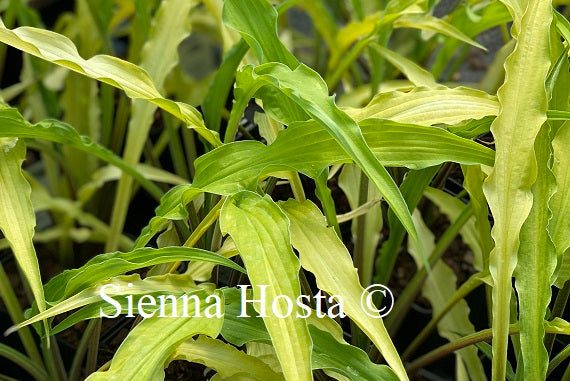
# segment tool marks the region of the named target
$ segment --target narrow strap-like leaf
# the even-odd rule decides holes
[[[0,138],[0,229],[10,244],[15,257],[31,289],[40,311],[44,311],[46,307],[39,266],[32,240],[36,223],[35,216],[30,198],[31,189],[22,172],[21,166],[26,156],[26,150],[24,142],[15,138]]]
[[[291,236],[293,245],[299,252],[302,265],[315,275],[318,287],[331,295],[337,295],[342,297],[344,311],[367,335],[375,344],[394,371],[401,379],[406,380],[407,376],[398,354],[378,313],[374,311],[363,311],[361,301],[364,296],[369,295],[360,284],[356,270],[353,265],[349,253],[332,229],[327,228],[324,217],[316,206],[310,200],[300,204],[294,200],[290,200],[280,205],[291,221]]]
[[[550,1],[538,0],[527,1],[504,1],[511,11],[514,21],[511,34],[517,39],[516,47],[505,63],[505,82],[498,91],[500,111],[491,128],[496,144],[496,158],[495,165],[484,186],[484,191],[494,218],[492,234],[495,241],[495,247],[490,257],[490,271],[494,282],[493,295],[493,380],[504,380],[508,338],[512,276],[516,264],[520,230],[532,207],[532,196],[531,187],[536,180],[537,172],[534,150],[535,139],[542,125],[546,121],[547,95],[545,84],[550,64],[550,27],[552,19],[552,8]],[[525,10],[522,4],[529,3]]]
[[[311,363],[311,351],[312,345],[306,320],[297,318],[297,314],[304,314],[298,305],[288,304],[283,297],[295,302],[300,295],[299,273],[300,265],[292,250],[289,229],[289,221],[282,211],[268,196],[264,197],[245,191],[228,198],[224,204],[220,216],[220,228],[223,233],[229,233],[235,242],[245,265],[253,290],[253,299],[267,301],[263,304],[255,303],[254,307],[262,316],[274,346],[286,379],[303,381],[312,380]]]

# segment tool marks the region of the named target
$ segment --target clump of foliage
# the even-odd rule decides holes
[[[164,379],[164,371],[175,359],[202,364],[214,371],[213,380],[366,380],[407,379],[444,356],[455,353],[457,379],[542,380],[557,371],[567,381],[570,371],[559,371],[570,355],[570,343],[558,350],[556,335],[570,335],[570,323],[562,318],[570,290],[570,87],[568,2],[539,0],[489,0],[448,3],[435,0],[343,1],[192,0],[77,0],[75,12],[61,15],[50,32],[24,0],[1,1],[0,59],[6,72],[15,56],[8,46],[24,52],[20,77],[0,92],[0,229],[4,237],[0,247],[11,249],[32,305],[25,313],[0,263],[0,293],[25,353],[0,343],[0,353],[36,379]],[[194,317],[160,317],[158,306],[149,305],[136,319],[110,361],[97,364],[103,313],[132,316],[129,308],[164,294],[174,295],[167,310],[181,311],[184,298],[201,301],[190,312]],[[390,282],[398,259],[409,252],[417,268],[399,295],[389,316],[362,312],[361,297],[369,285]],[[475,39],[490,28],[502,30],[503,39],[493,61],[479,82],[455,82],[469,52],[487,49]],[[260,299],[262,286],[269,302],[282,294],[293,300],[305,298],[312,313],[305,319],[300,305],[285,315],[286,304],[258,316],[259,306],[242,315],[239,285],[253,287],[252,299]],[[393,340],[420,294],[432,305],[431,320],[405,349]],[[473,252],[473,274],[457,288],[455,273],[441,258],[457,237]],[[133,195],[146,194],[156,200],[156,212],[137,237],[129,236],[128,212],[140,207]],[[70,366],[63,365],[54,336],[78,324],[86,324]],[[61,263],[71,268],[43,283],[36,248],[41,246],[56,250]],[[316,288],[343,299],[344,319],[317,315]],[[417,351],[435,329],[448,343],[418,357]],[[488,308],[487,328],[477,331],[469,316],[472,308]],[[486,297],[480,305],[470,307],[465,298],[481,286]],[[441,190],[452,176],[463,182],[456,196]],[[38,156],[39,174],[24,164],[27,148]],[[78,252],[95,248],[100,253],[78,267]],[[36,230],[36,214],[48,210],[51,223]],[[120,309],[100,299],[101,287],[117,300]],[[205,313],[212,298],[222,301],[217,315]],[[294,25],[300,15],[307,19],[308,31]],[[433,234],[441,215],[450,222]],[[343,201],[350,210],[340,214]]]

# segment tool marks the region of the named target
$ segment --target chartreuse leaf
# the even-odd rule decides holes
[[[373,43],[369,46],[377,52],[399,70],[417,87],[425,87],[429,88],[436,87],[437,83],[433,77],[432,74],[427,71],[411,60],[389,49],[384,47],[377,43]]]
[[[452,25],[443,20],[427,14],[406,14],[397,18],[394,23],[394,28],[399,28],[406,27],[426,30],[443,34],[484,50],[486,50],[485,47],[468,37]]]
[[[254,299],[265,299],[267,303],[254,305],[261,315],[270,335],[286,379],[297,380],[312,380],[311,363],[311,350],[312,344],[305,319],[299,319],[296,315],[304,315],[297,304],[288,304],[283,296],[294,302],[300,295],[300,288],[298,274],[300,266],[297,258],[292,251],[289,230],[289,221],[280,209],[268,196],[262,197],[252,192],[244,191],[227,198],[222,208],[220,216],[220,228],[223,233],[229,233],[233,239],[244,263],[253,289]]]
[[[0,138],[0,229],[10,245],[20,268],[26,279],[31,289],[38,307],[40,311],[44,311],[46,307],[39,266],[32,240],[36,223],[35,216],[30,198],[31,189],[22,172],[21,166],[26,156],[26,148],[24,142],[15,138]]]
[[[164,368],[167,364],[171,355],[180,345],[193,336],[201,333],[215,338],[222,329],[224,309],[223,294],[217,290],[212,296],[204,291],[198,291],[190,294],[198,296],[200,302],[196,303],[190,299],[185,303],[184,297],[178,298],[174,307],[170,304],[165,307],[166,311],[176,309],[177,317],[161,317],[155,316],[145,319],[133,329],[121,344],[111,361],[109,370],[92,374],[86,379],[90,381],[105,380],[129,380],[133,379],[150,380],[164,379]],[[151,313],[151,309],[145,309],[146,313]],[[219,312],[214,312],[217,306]],[[166,325],[164,319],[169,319]],[[186,311],[188,316],[183,316]]]
[[[33,125],[23,118],[17,109],[4,107],[0,106],[0,137],[13,137],[48,140],[81,150],[97,157],[119,168],[133,177],[156,198],[160,198],[163,192],[154,184],[143,176],[134,166],[130,165],[104,147],[96,143],[86,136],[79,135],[73,127],[65,123],[55,120],[47,120]]]
[[[552,212],[552,218],[548,225],[548,229],[551,235],[555,245],[557,255],[561,263],[558,277],[555,284],[561,289],[566,281],[570,279],[570,175],[570,122],[565,122],[558,130],[552,142],[553,151],[554,157],[552,170],[556,179],[557,189],[550,201],[549,206]]]
[[[551,297],[551,285],[553,281],[553,275],[557,265],[557,258],[554,244],[547,229],[551,215],[549,207],[549,202],[556,189],[556,184],[554,176],[549,166],[551,151],[549,131],[549,125],[545,124],[538,135],[534,147],[537,166],[537,178],[532,188],[533,203],[528,217],[521,229],[520,238],[520,246],[517,265],[515,269],[515,286],[518,294],[519,304],[520,339],[523,364],[524,368],[517,367],[517,379],[545,379],[549,360],[549,356],[544,343],[544,330],[543,323]]]
[[[30,27],[20,27],[13,30],[7,29],[0,19],[0,41],[15,48],[45,60],[121,89],[130,97],[134,99],[142,99],[150,102],[170,113],[181,120],[215,146],[221,144],[218,135],[205,127],[200,113],[193,107],[184,103],[171,101],[163,97],[157,89],[146,71],[135,65],[112,56],[102,55],[97,55],[86,60],[79,55],[74,44],[66,37],[54,32]]]
[[[195,340],[191,339],[178,346],[168,359],[168,363],[175,360],[185,360],[191,362],[197,362],[215,370],[219,376],[225,379],[235,379],[241,377],[260,381],[273,380],[277,381],[284,380],[283,375],[274,371],[266,364],[256,357],[247,354],[239,350],[233,346],[206,336],[201,335]]]
[[[395,91],[376,95],[367,106],[361,109],[346,109],[347,113],[357,121],[372,117],[387,119],[403,123],[410,123],[422,125],[443,124],[453,125],[469,119],[479,119],[491,115],[498,115],[499,105],[495,97],[481,91],[462,87],[451,89],[442,86],[434,89],[416,88],[409,92]]]
[[[493,320],[492,324],[493,336],[493,377],[496,381],[505,379],[505,369],[508,340],[512,275],[517,262],[520,229],[528,216],[533,204],[531,187],[536,180],[537,172],[534,150],[535,139],[542,125],[546,121],[547,99],[545,84],[550,64],[550,25],[552,21],[552,7],[549,1],[529,0],[526,10],[516,1],[504,1],[513,15],[512,35],[517,41],[514,51],[507,59],[505,65],[505,82],[498,91],[498,99],[501,106],[497,117],[491,127],[496,145],[496,159],[495,164],[484,186],[484,191],[494,218],[492,234],[496,245],[490,257],[490,272],[494,283],[493,292]]]
[[[326,226],[326,221],[316,205],[309,201],[299,203],[294,200],[279,204],[291,221],[291,238],[294,247],[298,250],[302,266],[315,275],[318,288],[332,295],[337,295],[342,298],[344,313],[349,316],[374,343],[397,375],[402,379],[407,379],[407,375],[396,350],[388,334],[378,313],[371,311],[364,311],[361,302],[362,295],[369,295],[360,284],[356,270],[353,265],[349,253],[334,231]]]
[[[333,370],[354,381],[366,381],[371,380],[385,381],[398,380],[398,378],[389,367],[372,363],[365,352],[358,348],[347,344],[342,339],[342,333],[330,328],[327,318],[321,319],[315,317],[308,319],[310,335],[313,343],[312,352],[312,369],[324,369]],[[243,312],[239,292],[235,289],[224,289],[226,304],[223,327],[221,333],[226,340],[238,346],[253,342],[270,343],[271,339],[261,318],[254,316],[253,308],[247,310],[250,317],[239,317]]]
[[[430,302],[434,316],[438,315],[446,306],[448,302],[454,295],[456,291],[455,285],[457,280],[453,270],[440,259],[428,275],[421,292]],[[469,334],[475,333],[474,325],[469,320],[470,309],[465,300],[461,300],[437,324],[439,334],[451,342]],[[486,380],[484,370],[481,362],[477,355],[477,349],[473,347],[467,347],[456,352],[456,379],[459,379],[458,373],[464,366],[471,380]],[[423,221],[417,209],[412,215],[419,229],[420,237],[428,252],[433,252],[435,245],[435,238],[433,234]],[[408,245],[409,252],[413,257],[417,266],[421,268],[422,262],[412,241]]]

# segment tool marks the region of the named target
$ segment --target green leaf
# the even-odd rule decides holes
[[[384,365],[378,365],[371,362],[366,353],[358,348],[349,345],[338,335],[340,328],[333,322],[338,329],[336,333],[325,329],[327,319],[309,318],[309,330],[313,344],[312,351],[312,369],[327,369],[336,371],[354,381],[381,380],[397,380],[398,378],[391,369]],[[270,343],[270,337],[261,318],[252,316],[248,317],[238,317],[242,312],[239,292],[235,289],[224,289],[224,294],[227,301],[224,318],[224,323],[221,333],[225,339],[235,345],[240,346],[252,342]]]
[[[231,379],[242,376],[260,381],[273,380],[279,381],[284,379],[282,374],[274,371],[266,364],[256,357],[247,354],[230,345],[218,340],[213,339],[207,336],[200,336],[195,340],[190,339],[177,347],[168,360],[168,362],[176,360],[185,360],[191,362],[197,362],[215,370],[220,377]]]
[[[239,41],[231,50],[227,52],[221,65],[213,79],[204,98],[202,106],[205,124],[208,128],[214,131],[219,131],[222,117],[222,111],[224,107],[232,85],[234,81],[236,71],[247,51],[249,47],[244,41]]]
[[[403,123],[409,123],[427,126],[435,124],[446,124],[453,125],[469,119],[480,119],[490,115],[497,115],[499,108],[496,98],[481,91],[462,87],[451,89],[442,86],[434,89],[416,88],[409,92],[395,91],[376,95],[367,106],[361,109],[346,109],[347,113],[357,121],[373,117],[387,119]]]
[[[72,126],[56,120],[48,120],[35,124],[30,123],[21,116],[17,109],[0,107],[0,137],[14,137],[34,139],[41,139],[60,143],[73,148],[81,150],[97,157],[117,167],[132,176],[156,198],[160,198],[163,192],[157,186],[147,179],[133,166],[127,163],[104,147],[98,144],[86,136],[79,135]]]
[[[548,110],[547,112],[547,116],[549,120],[570,120],[570,111],[549,110]]]
[[[160,200],[160,204],[155,210],[155,216],[151,218],[147,226],[142,229],[141,233],[135,242],[134,248],[142,248],[148,243],[153,236],[162,230],[166,229],[168,222],[172,220],[184,220],[188,219],[188,213],[185,206],[194,199],[201,191],[192,187],[189,183],[176,186],[168,191]]]
[[[498,99],[501,106],[500,111],[491,128],[496,144],[496,159],[495,164],[484,186],[484,191],[494,218],[492,233],[496,246],[490,257],[490,271],[494,282],[493,293],[493,379],[503,380],[505,376],[512,277],[513,271],[516,265],[520,230],[532,207],[532,196],[531,187],[536,180],[537,172],[534,150],[534,142],[542,124],[546,121],[547,99],[545,84],[550,64],[550,26],[552,19],[552,7],[550,2],[530,0],[526,11],[518,9],[521,5],[515,2],[505,2],[514,16],[512,31],[513,37],[518,40],[513,52],[507,59],[505,65],[506,76],[505,82],[498,91]]]
[[[552,211],[552,218],[548,225],[548,229],[551,235],[555,245],[558,258],[561,263],[558,277],[555,284],[561,289],[564,283],[570,279],[570,182],[570,122],[566,122],[559,129],[552,142],[553,151],[554,157],[552,169],[556,179],[557,187],[556,193],[551,198],[549,206]]]
[[[394,372],[393,370],[384,365],[380,365],[372,363],[365,352],[358,348],[338,341],[328,332],[319,329],[313,325],[309,325],[309,329],[314,342],[315,348],[313,352],[313,368],[320,369],[333,370],[355,381],[374,380],[382,381],[401,380]]]
[[[221,144],[218,135],[205,127],[200,113],[190,105],[165,99],[156,88],[146,71],[135,65],[112,56],[98,55],[86,60],[79,55],[75,46],[68,38],[54,32],[30,27],[20,27],[13,30],[7,29],[0,19],[0,41],[15,48],[89,77],[111,85],[125,91],[128,96],[134,99],[142,99],[152,103],[175,116],[194,129],[208,141],[215,146]]]
[[[265,62],[274,61],[283,63],[293,69],[300,64],[297,60],[285,47],[280,41],[277,32],[277,11],[268,1],[262,0],[229,0],[224,2],[223,15],[224,23],[239,32],[247,43],[252,49],[260,62]]]
[[[474,138],[485,133],[489,132],[491,124],[495,118],[495,116],[488,116],[478,120],[472,120],[457,126],[449,126],[448,129],[451,132],[459,136],[470,139]]]
[[[176,304],[178,317],[163,318],[158,316],[145,319],[133,329],[122,343],[113,357],[109,370],[102,372],[95,372],[86,379],[90,381],[105,380],[123,380],[136,379],[153,380],[164,379],[164,368],[169,361],[169,358],[181,344],[193,336],[199,334],[203,334],[214,337],[218,335],[222,327],[223,319],[215,316],[208,316],[204,312],[213,302],[207,298],[214,296],[202,291],[191,293],[200,297],[200,304],[196,307],[193,302],[184,303],[182,298],[179,298]],[[223,316],[223,294],[217,291],[214,295],[221,299],[220,312]],[[187,304],[189,317],[183,317],[184,304]],[[166,325],[164,319],[169,319]]]
[[[570,22],[559,12],[555,9],[553,9],[553,13],[555,17],[555,24],[556,28],[561,36],[568,42],[570,42]]]
[[[376,274],[374,280],[379,283],[387,283],[390,277],[405,236],[405,230],[393,213],[389,209],[387,219],[390,233],[388,239],[383,242],[379,251],[379,255],[376,261]],[[410,212],[413,212],[423,195],[424,191],[440,168],[439,165],[409,172],[404,179],[400,187],[400,189],[409,207]]]
[[[22,172],[21,166],[26,156],[26,150],[24,142],[14,138],[0,138],[0,229],[10,244],[16,260],[30,287],[40,311],[44,311],[46,306],[40,271],[36,254],[32,239],[36,222],[35,216],[30,198],[31,189]]]
[[[319,288],[331,295],[339,295],[342,299],[344,313],[350,317],[374,343],[397,375],[402,379],[407,379],[407,375],[396,350],[386,330],[378,312],[367,311],[364,314],[361,302],[362,295],[370,295],[360,284],[356,270],[353,266],[351,258],[346,248],[332,229],[327,228],[325,220],[318,208],[310,201],[299,203],[293,199],[280,204],[291,222],[291,237],[293,245],[299,252],[301,263],[304,268],[314,274]]]
[[[136,249],[128,253],[116,252],[101,254],[93,258],[80,268],[65,271],[52,279],[45,286],[46,300],[51,304],[58,302],[86,288],[94,285],[103,280],[132,270],[157,264],[179,261],[195,260],[208,261],[225,265],[238,271],[244,272],[243,268],[231,261],[215,253],[200,249],[185,247],[167,247],[159,249],[147,248]]]
[[[489,219],[489,211],[486,199],[483,190],[483,184],[485,176],[480,167],[467,165],[469,166],[462,166],[462,170],[464,175],[464,187],[469,194],[470,200],[474,210],[473,214],[475,219],[475,228],[477,231],[477,238],[480,244],[472,246],[472,251],[479,247],[482,252],[474,251],[475,255],[474,266],[480,270],[484,270],[488,269],[489,255],[493,248],[494,244],[491,234],[491,229]]]
[[[549,360],[549,356],[544,343],[544,328],[542,322],[547,314],[547,310],[551,297],[551,286],[553,279],[553,275],[557,265],[557,258],[554,244],[546,227],[552,215],[549,208],[549,202],[556,189],[556,184],[554,176],[549,166],[551,151],[549,132],[551,128],[546,123],[539,133],[535,142],[534,148],[537,166],[537,178],[532,188],[533,203],[528,217],[521,229],[517,266],[514,273],[519,305],[520,339],[523,368],[517,368],[517,373],[522,372],[517,377],[521,379],[545,379]]]
[[[312,380],[311,365],[311,350],[312,344],[305,319],[300,319],[295,316],[303,313],[298,305],[288,304],[280,296],[286,296],[293,302],[300,296],[299,273],[300,265],[291,248],[288,219],[279,208],[268,196],[263,197],[251,192],[244,191],[227,198],[222,208],[220,216],[220,228],[223,233],[229,233],[235,242],[245,265],[253,290],[254,299],[258,300],[262,297],[271,303],[271,307],[256,304],[256,309],[261,315],[270,335],[285,377],[297,380]]]
[[[316,179],[321,170],[329,165],[350,162],[351,158],[321,126],[313,121],[293,123],[285,130],[279,133],[274,143],[268,146],[253,141],[237,142],[220,147],[196,160],[196,172],[193,186],[208,192],[228,194],[244,189],[253,190],[259,178],[270,173],[294,169]],[[387,120],[371,119],[361,122],[360,126],[364,137],[375,155],[387,166],[404,166],[415,169],[436,165],[448,161],[470,164],[493,165],[493,151],[472,141],[458,137],[440,128],[418,126],[393,122]]]

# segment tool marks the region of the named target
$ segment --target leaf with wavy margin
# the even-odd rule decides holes
[[[537,136],[534,147],[537,165],[537,178],[532,188],[533,203],[528,217],[521,229],[517,266],[514,271],[516,288],[519,302],[520,339],[522,360],[523,366],[517,367],[517,379],[533,379],[537,380],[545,379],[549,360],[549,356],[544,343],[544,330],[542,323],[546,315],[551,296],[551,285],[554,279],[553,275],[557,265],[557,258],[554,244],[547,228],[552,214],[549,208],[549,202],[556,189],[556,182],[552,171],[549,167],[549,161],[551,156],[550,129],[549,125],[545,124]]]
[[[195,341],[191,339],[183,343],[173,352],[168,360],[168,363],[175,360],[183,360],[200,363],[207,367],[215,370],[219,376],[225,379],[235,379],[240,377],[244,377],[249,380],[253,379],[260,381],[272,380],[279,381],[284,380],[283,375],[274,371],[266,364],[258,358],[247,354],[239,350],[233,346],[207,336],[200,335]]]
[[[483,189],[494,218],[492,233],[495,243],[495,247],[490,256],[490,271],[494,282],[493,293],[493,357],[492,366],[494,379],[501,380],[505,379],[511,292],[512,294],[512,274],[517,262],[517,252],[520,245],[519,238],[520,230],[532,207],[532,195],[531,188],[536,179],[537,174],[536,161],[533,148],[536,137],[542,125],[545,121],[548,101],[545,84],[550,65],[550,27],[552,20],[552,7],[550,2],[541,0],[530,0],[525,12],[517,1],[504,1],[513,15],[514,22],[511,33],[517,41],[514,51],[507,59],[505,65],[505,82],[498,91],[500,111],[491,128],[496,144],[496,158],[495,165],[485,183]]]
[[[206,128],[199,112],[193,107],[184,103],[171,101],[163,97],[156,88],[148,73],[136,65],[118,58],[106,55],[97,55],[86,60],[79,55],[76,47],[67,37],[51,31],[29,27],[21,27],[11,30],[6,28],[0,19],[0,41],[22,51],[58,65],[121,89],[132,99],[142,99],[150,102],[170,113],[181,120],[215,146],[222,144],[217,133]]]
[[[452,89],[441,86],[433,89],[419,87],[407,92],[393,91],[376,95],[365,108],[357,109],[353,108],[344,110],[357,121],[369,118],[377,118],[388,119],[403,123],[411,123],[421,125],[443,124],[454,125],[466,120],[483,118],[490,115],[497,115],[500,108],[496,98],[482,91],[461,87]]]
[[[337,295],[342,297],[344,313],[350,317],[374,343],[397,375],[402,379],[407,379],[406,373],[398,354],[378,313],[364,313],[361,304],[362,295],[369,295],[360,284],[357,273],[346,247],[331,228],[327,228],[325,219],[316,205],[309,201],[301,203],[294,200],[290,200],[279,204],[291,221],[291,237],[293,245],[298,251],[302,266],[315,275],[318,288],[332,295]]]

